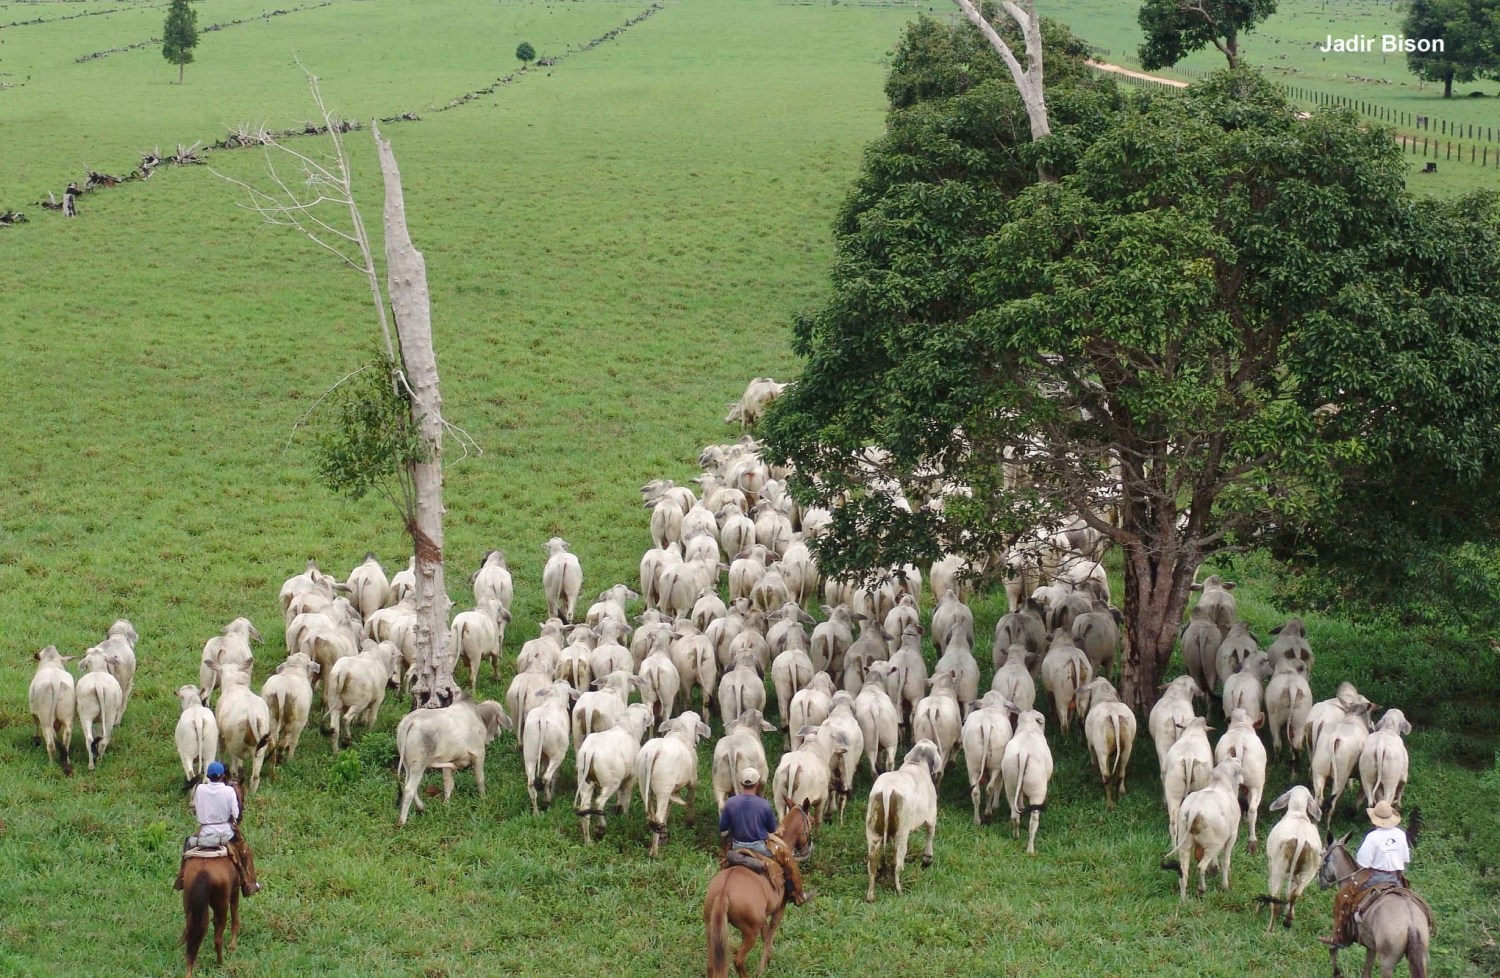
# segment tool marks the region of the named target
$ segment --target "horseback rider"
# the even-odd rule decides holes
[[[725,842],[725,864],[744,866],[769,877],[760,859],[738,855],[742,849],[778,864],[784,872],[786,897],[799,907],[808,899],[803,890],[799,871],[790,848],[776,836],[777,822],[773,807],[762,795],[763,782],[760,772],[752,767],[745,767],[739,774],[739,793],[728,799],[720,815],[719,830]]]
[[[262,888],[255,878],[252,853],[239,828],[241,809],[238,795],[234,787],[225,781],[225,766],[217,760],[210,763],[206,770],[208,781],[195,786],[191,800],[199,824],[198,833],[185,839],[184,852],[174,889],[181,890],[189,851],[195,847],[211,848],[223,846],[238,872],[243,896],[250,897]]]
[[[1343,883],[1336,897],[1334,908],[1334,932],[1332,937],[1319,939],[1335,947],[1343,947],[1355,943],[1353,931],[1354,917],[1359,907],[1376,894],[1394,888],[1410,889],[1403,872],[1410,860],[1410,845],[1406,834],[1399,826],[1401,816],[1386,799],[1365,810],[1375,829],[1366,835],[1354,859],[1361,869]]]

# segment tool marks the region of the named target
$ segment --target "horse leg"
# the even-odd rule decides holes
[[[228,898],[226,894],[220,893],[214,893],[212,901],[214,936],[214,942],[217,964],[223,965],[223,938],[228,912]],[[230,879],[228,887],[232,892],[238,880]]]
[[[745,924],[734,924],[740,931],[742,940],[733,962],[738,978],[749,978],[749,973],[745,963],[756,941],[759,930],[755,927],[747,925],[751,922],[745,922]]]
[[[785,904],[784,899],[773,913],[762,930],[762,953],[757,978],[764,974],[769,965],[775,935],[785,911]]]
[[[1342,978],[1342,973],[1339,964],[1338,955],[1339,957],[1339,948],[1335,946],[1330,946],[1330,957],[1332,968],[1332,974],[1333,978]]]
[[[239,921],[238,906],[240,898],[239,887],[232,887],[229,906],[230,912],[230,926],[231,932],[229,949],[231,953],[237,951],[237,942],[239,927]]]
[[[1377,957],[1376,948],[1372,946],[1367,949],[1366,961],[1362,970],[1362,978],[1371,978],[1373,966]],[[1398,955],[1392,955],[1388,960],[1382,960],[1381,965],[1382,978],[1391,978]]]

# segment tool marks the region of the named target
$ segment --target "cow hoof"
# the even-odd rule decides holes
[[[933,856],[924,854],[921,858],[921,864],[924,868],[932,866],[933,860]]]
[[[603,840],[605,836],[605,826],[596,825],[592,830],[592,834],[595,841]]]
[[[864,901],[871,904],[875,902],[875,897],[873,893],[867,893],[865,896]]]

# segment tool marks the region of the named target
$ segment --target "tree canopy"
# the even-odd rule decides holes
[[[1415,200],[1403,190],[1404,163],[1389,134],[1337,109],[1302,118],[1271,83],[1246,70],[1222,73],[1185,91],[1123,97],[1112,83],[1083,75],[1048,91],[1055,134],[1032,144],[1018,95],[996,70],[917,69],[898,53],[888,91],[912,91],[901,79],[928,78],[927,98],[894,109],[836,223],[836,254],[827,302],[796,322],[796,351],[807,360],[802,377],[775,405],[761,428],[772,455],[795,464],[794,493],[837,505],[832,531],[818,542],[819,559],[830,573],[857,573],[959,553],[996,576],[1013,541],[1077,514],[1119,545],[1125,556],[1126,698],[1146,705],[1169,656],[1194,572],[1208,554],[1277,539],[1335,539],[1351,505],[1378,505],[1381,518],[1416,527],[1435,519],[1462,533],[1485,529],[1500,452],[1500,284],[1491,273],[1500,250],[1500,212],[1493,197],[1446,203]],[[916,24],[901,49],[949,59],[976,57],[959,37],[939,45],[932,23]],[[1060,182],[1037,183],[1031,163],[1045,153]],[[1066,58],[1049,52],[1049,78],[1067,77]]]
[[[516,58],[524,63],[530,62],[536,58],[536,53],[534,47],[528,42],[521,42],[518,46],[515,53]]]
[[[1443,97],[1450,99],[1454,82],[1471,82],[1478,78],[1500,78],[1500,0],[1413,0],[1402,28],[1408,38],[1443,42],[1443,52],[1411,52],[1407,54],[1408,69],[1424,80],[1444,83]]]
[[[179,66],[179,85],[182,81],[185,64],[193,63],[195,48],[199,38],[196,10],[191,7],[188,0],[172,0],[163,28],[163,56],[170,63]]]
[[[1239,65],[1238,37],[1275,12],[1277,0],[1145,0],[1138,14],[1138,22],[1146,37],[1138,52],[1144,68],[1154,70],[1173,65],[1189,54],[1211,45],[1224,54],[1231,69]]]

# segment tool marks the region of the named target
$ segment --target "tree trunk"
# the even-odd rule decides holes
[[[427,449],[427,459],[411,466],[415,493],[415,517],[408,527],[416,556],[417,673],[412,686],[413,698],[421,705],[439,707],[451,704],[458,693],[447,637],[448,598],[444,587],[441,448],[443,428],[437,368],[432,342],[429,296],[423,256],[414,248],[407,229],[401,179],[390,144],[372,127],[380,158],[386,197],[384,217],[387,284],[407,379],[413,424]]]
[[[183,78],[185,67],[185,63],[179,63],[179,80],[178,84],[181,85],[183,82]]]
[[[1006,64],[1026,108],[1032,139],[1037,141],[1050,135],[1050,120],[1045,100],[1043,50],[1039,21],[1032,0],[1024,0],[1020,3],[1005,1],[1000,5],[1022,30],[1028,63],[1024,69],[1005,41],[984,17],[971,0],[954,0],[966,16],[985,37]],[[1057,176],[1042,164],[1038,162],[1038,176],[1044,182],[1057,182]]]
[[[1443,98],[1452,98],[1452,88],[1454,77],[1454,71],[1450,69],[1446,73],[1444,77],[1444,91]]]
[[[1124,549],[1124,614],[1126,632],[1123,658],[1121,698],[1144,717],[1157,700],[1161,681],[1176,642],[1193,575],[1199,562],[1196,558],[1178,553],[1169,541],[1159,541],[1168,545],[1149,553],[1138,544],[1125,544]]]

